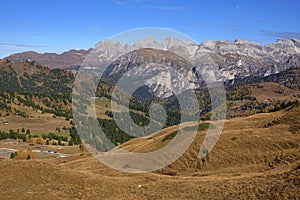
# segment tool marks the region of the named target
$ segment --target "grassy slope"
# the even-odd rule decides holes
[[[260,114],[244,118],[239,118],[227,120],[222,134],[216,146],[206,159],[193,162],[198,152],[199,145],[206,131],[200,131],[195,142],[187,152],[177,161],[158,173],[136,174],[121,173],[104,166],[86,153],[81,157],[79,151],[73,150],[74,155],[66,158],[56,158],[44,160],[20,161],[0,161],[0,178],[1,199],[43,199],[47,198],[66,199],[184,199],[235,199],[239,197],[243,199],[282,199],[286,198],[296,199],[300,191],[299,148],[300,140],[299,129],[294,130],[300,120],[299,116],[300,106],[292,110],[266,114]],[[128,142],[123,145],[128,149],[140,150],[138,146],[145,142],[141,139],[133,143]],[[155,136],[161,141],[163,135],[168,134],[170,130],[165,130]],[[151,148],[156,148],[156,145],[162,145],[158,142],[145,145]],[[163,174],[171,174],[171,176]]]

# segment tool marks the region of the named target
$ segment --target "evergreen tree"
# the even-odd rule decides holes
[[[14,159],[15,157],[15,153],[11,153],[10,155],[10,159]]]

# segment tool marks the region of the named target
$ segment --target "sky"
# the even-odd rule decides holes
[[[87,49],[92,47],[97,43],[116,34],[127,30],[144,27],[161,27],[175,30],[187,35],[200,43],[207,40],[228,40],[233,41],[238,38],[265,44],[273,42],[280,38],[293,38],[300,39],[300,0],[226,0],[222,1],[212,0],[207,1],[195,0],[83,0],[10,0],[1,2],[0,13],[0,58],[19,52],[29,51],[61,53],[71,49]]]

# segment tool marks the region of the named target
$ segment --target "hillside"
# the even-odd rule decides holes
[[[72,152],[72,156],[63,158],[41,159],[26,161],[14,161],[4,160],[0,161],[1,182],[0,187],[2,192],[0,199],[44,199],[44,196],[63,199],[97,199],[101,198],[112,199],[199,199],[200,195],[202,199],[230,199],[238,197],[242,199],[298,199],[299,187],[299,146],[300,142],[299,133],[291,131],[288,128],[299,124],[299,107],[270,114],[262,114],[227,120],[222,134],[217,144],[206,159],[195,161],[201,140],[206,130],[200,131],[195,142],[191,147],[179,160],[162,170],[155,173],[135,174],[121,173],[102,165],[87,153],[81,153],[79,149],[65,149],[64,151]],[[144,151],[143,144],[150,143],[142,140],[132,141],[124,144],[124,148],[129,149],[133,148],[137,151]],[[162,144],[162,137],[168,133],[163,131],[152,138]],[[279,122],[267,129],[265,125],[275,120]],[[161,144],[153,143],[147,146],[152,149],[157,147]]]
[[[282,167],[286,165],[295,165],[299,160],[299,139],[300,105],[291,109],[287,109],[280,112],[272,113],[266,113],[226,120],[224,128],[220,139],[210,154],[202,160],[196,158],[199,153],[200,147],[206,133],[206,130],[201,129],[198,133],[193,143],[188,151],[178,160],[163,170],[157,173],[170,174],[184,174],[188,172],[197,174],[202,171],[210,170],[216,173],[217,171],[234,173],[234,170],[246,172],[250,171],[254,172],[258,172]],[[133,139],[119,146],[129,151],[138,152],[149,152],[160,148],[168,143],[174,136],[170,137],[177,129],[175,126],[164,130],[152,137],[143,139],[143,138]],[[200,123],[200,127],[204,125]]]
[[[32,93],[37,92],[41,94],[48,94],[52,93],[61,94],[68,92],[69,93],[71,92],[72,82],[75,77],[75,73],[71,71],[64,70],[58,69],[50,69],[41,65],[36,63],[36,61],[12,62],[8,60],[0,60],[0,67],[1,65],[0,74],[0,81],[1,85],[0,90],[13,91],[19,92],[20,91],[28,92]]]
[[[4,58],[2,59],[7,59],[16,62],[20,62],[30,60],[34,60],[41,65],[46,66],[50,68],[55,68],[74,69],[78,69],[88,53],[90,52],[90,48],[89,50],[72,50],[65,52],[61,54],[51,53],[43,53],[43,54],[35,52],[29,51],[30,52],[17,53]]]

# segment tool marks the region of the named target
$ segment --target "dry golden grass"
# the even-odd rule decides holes
[[[278,100],[284,101],[282,100],[288,100],[295,99],[299,93],[298,91],[290,89],[281,84],[272,82],[264,82],[266,83],[262,83],[256,84],[260,87],[254,86],[252,86],[251,89],[252,96],[256,98],[259,102],[263,102],[267,99]]]
[[[21,131],[22,128],[29,129],[31,133],[44,133],[55,132],[56,128],[56,127],[61,128],[66,127],[70,127],[70,121],[66,121],[64,117],[58,117],[54,118],[52,114],[42,114],[38,115],[30,115],[33,117],[25,118],[18,116],[11,116],[3,118],[3,119],[8,120],[9,124],[8,125],[4,125],[1,120],[0,129],[1,131],[5,131],[7,132],[11,129],[15,131],[18,129]]]
[[[56,127],[61,128],[66,127],[70,127],[70,121],[65,120],[65,118],[56,116],[57,117],[53,117],[53,114],[46,113],[42,114],[42,112],[28,107],[24,107],[13,104],[14,108],[15,108],[24,112],[29,116],[29,118],[25,118],[20,116],[15,115],[11,115],[7,117],[0,117],[0,130],[8,132],[11,129],[15,131],[19,128],[20,132],[23,127],[26,129],[30,129],[31,133],[43,133],[54,132],[56,131]],[[6,120],[9,122],[8,125],[4,125],[1,120]]]
[[[226,120],[224,130],[217,144],[205,159],[201,160],[197,158],[199,148],[206,131],[198,132],[196,139],[188,151],[178,160],[169,166],[154,173],[136,174],[123,173],[109,168],[100,163],[86,152],[81,152],[77,146],[64,149],[73,155],[65,158],[55,158],[44,160],[39,159],[30,161],[24,161],[0,160],[0,188],[1,194],[0,199],[299,199],[300,189],[300,141],[299,128],[296,132],[300,119],[300,106],[291,110],[265,114],[260,114],[248,117]],[[144,139],[136,139],[134,143],[130,141],[122,146],[129,150],[139,151],[145,148],[156,148],[163,143],[161,138],[177,127],[172,127],[153,136],[146,144]]]

